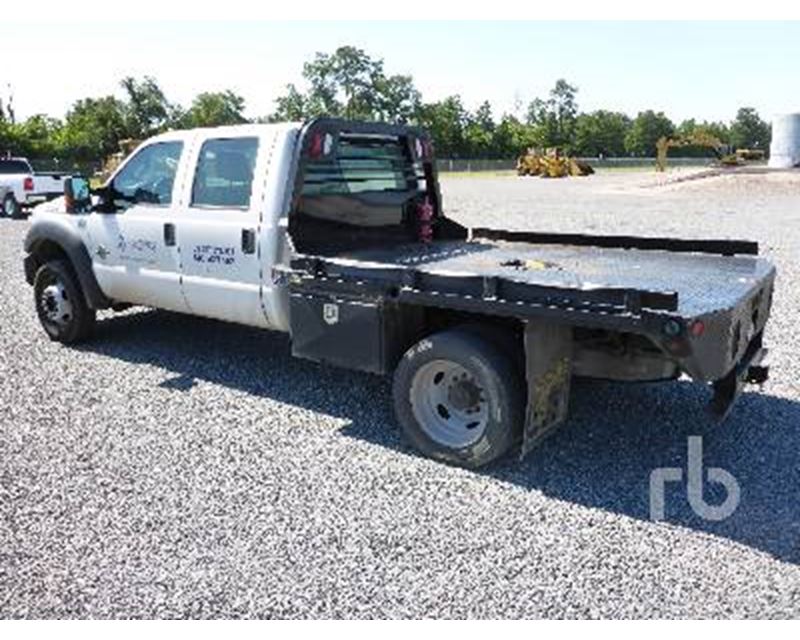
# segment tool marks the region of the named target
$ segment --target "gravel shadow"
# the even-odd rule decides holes
[[[733,474],[741,488],[741,503],[730,517],[718,522],[703,520],[688,506],[685,481],[667,485],[665,522],[730,539],[791,563],[800,564],[800,451],[797,447],[800,423],[800,403],[761,392],[744,393],[728,420],[716,425],[705,413],[710,394],[703,386],[680,382],[660,384],[619,384],[577,380],[572,396],[571,420],[522,461],[512,456],[477,473],[561,500],[645,520],[650,520],[649,487],[650,471],[662,467],[680,467],[686,479],[687,437],[702,434],[705,467],[721,467]],[[416,456],[401,438],[393,422],[388,381],[378,376],[342,370],[292,358],[287,337],[281,334],[160,311],[145,311],[111,317],[98,323],[96,338],[78,348],[133,363],[148,363],[176,374],[160,385],[181,394],[202,380],[347,420],[342,434]],[[705,482],[705,497],[710,504],[719,504],[726,496],[718,484]],[[357,398],[357,402],[336,399]]]

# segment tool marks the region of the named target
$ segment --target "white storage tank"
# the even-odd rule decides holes
[[[788,168],[800,166],[800,113],[777,115],[772,122],[772,139],[770,150],[769,166],[773,168]]]

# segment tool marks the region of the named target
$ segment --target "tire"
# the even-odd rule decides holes
[[[524,396],[522,380],[510,357],[484,337],[472,330],[452,329],[426,337],[406,352],[395,371],[393,383],[393,395],[396,415],[404,435],[413,446],[427,456],[461,466],[475,468],[488,464],[504,455],[520,437],[524,416]]]
[[[95,324],[95,311],[88,306],[79,283],[70,264],[62,260],[54,260],[42,265],[37,271],[34,282],[34,294],[36,310],[41,324],[50,339],[65,344],[72,344],[82,341],[90,335]]]
[[[525,378],[525,355],[524,340],[522,335],[516,335],[510,328],[476,322],[461,325],[453,330],[471,333],[480,337],[506,355],[514,367],[516,374]]]
[[[8,193],[3,200],[2,205],[2,213],[4,217],[13,218],[21,217],[22,209],[15,197],[13,193]]]

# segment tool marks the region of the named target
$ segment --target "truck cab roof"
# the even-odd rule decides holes
[[[217,138],[229,136],[241,137],[250,135],[255,136],[271,135],[275,133],[281,133],[289,131],[298,131],[304,126],[304,122],[288,122],[284,123],[268,123],[228,125],[216,127],[207,127],[179,130],[171,130],[146,139],[141,145],[167,141],[182,141],[191,140],[200,137],[210,137]]]

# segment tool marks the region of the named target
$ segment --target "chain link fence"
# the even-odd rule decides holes
[[[69,162],[51,158],[36,158],[32,157],[28,159],[35,172],[60,172],[81,175],[91,177],[101,170],[102,166],[102,162],[98,161],[77,161]]]
[[[516,159],[437,159],[437,168],[440,173],[457,172],[501,172],[514,171],[516,167]],[[594,169],[635,168],[642,168],[655,167],[656,161],[655,157],[641,157],[637,158],[622,157],[618,158],[579,158],[579,160],[589,163]],[[675,158],[669,157],[668,162],[669,166],[692,167],[700,167],[709,166],[714,162],[714,158],[697,157],[693,158]]]
[[[516,159],[445,159],[437,159],[437,168],[440,173],[459,172],[507,172],[516,170]],[[44,172],[57,171],[78,174],[89,177],[93,176],[102,169],[102,163],[98,161],[74,162],[66,162],[45,158],[29,158],[30,162],[36,171]],[[614,168],[640,168],[655,167],[656,158],[580,158],[580,160],[587,162],[595,169]],[[713,163],[714,158],[669,158],[668,162],[670,166],[691,167],[699,167],[708,166]]]

